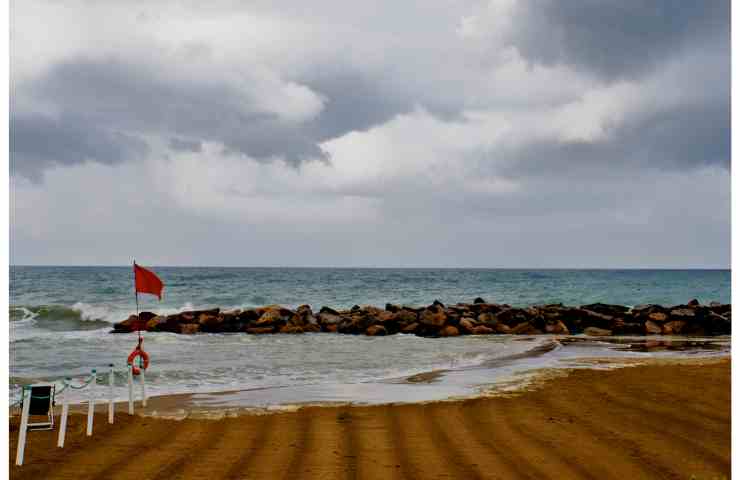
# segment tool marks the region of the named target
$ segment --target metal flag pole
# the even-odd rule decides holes
[[[135,297],[136,308],[137,326],[141,327],[139,320],[139,314],[138,293],[136,287],[136,264],[134,258],[132,269],[134,285],[134,289]],[[142,338],[141,335],[141,331],[139,327],[137,330],[139,342],[140,346]]]

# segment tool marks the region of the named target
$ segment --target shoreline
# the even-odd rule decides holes
[[[542,376],[526,389],[469,399],[395,405],[302,407],[292,412],[278,412],[268,415],[242,415],[223,418],[173,420],[136,415],[131,418],[119,409],[114,426],[107,425],[104,414],[97,414],[93,438],[84,437],[84,415],[71,415],[66,448],[54,448],[55,435],[50,432],[30,432],[26,466],[10,468],[13,478],[63,478],[74,473],[77,478],[239,478],[393,478],[428,478],[442,473],[454,478],[639,478],[672,477],[721,478],[730,474],[730,358],[714,358],[653,360],[645,364],[607,370],[577,369]],[[17,419],[11,419],[11,455],[15,447]]]
[[[147,408],[141,406],[139,385],[135,386],[135,415],[157,418],[180,420],[188,418],[199,419],[214,419],[245,415],[259,415],[283,412],[291,412],[310,407],[360,407],[422,404],[462,401],[523,394],[537,388],[548,381],[567,376],[578,370],[604,371],[645,366],[674,366],[709,365],[730,360],[730,351],[715,353],[696,351],[693,356],[635,357],[592,356],[553,360],[550,365],[503,364],[499,366],[476,365],[459,368],[445,368],[396,377],[350,384],[318,384],[290,385],[172,393],[149,395]],[[70,404],[70,414],[86,414],[88,406],[85,398]],[[128,400],[119,398],[114,401],[116,414],[127,412]],[[107,399],[96,398],[95,413],[107,412]],[[11,417],[17,417],[20,413],[19,407],[11,407],[9,412]],[[346,389],[352,389],[354,396],[346,398]],[[55,414],[59,413],[61,404],[58,400]]]

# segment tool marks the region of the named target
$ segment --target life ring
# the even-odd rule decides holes
[[[132,366],[132,371],[133,375],[138,375],[141,373],[139,368],[135,364],[134,366],[134,361],[137,356],[141,358],[141,365],[145,371],[149,365],[149,355],[145,351],[141,349],[137,346],[130,354],[127,359],[127,363]]]

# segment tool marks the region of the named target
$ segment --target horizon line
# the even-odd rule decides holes
[[[271,266],[245,265],[166,265],[146,264],[150,267],[169,268],[222,268],[245,269],[345,269],[388,270],[663,270],[667,271],[676,270],[724,270],[731,271],[731,266],[725,267],[707,267],[697,266],[675,267],[660,266],[596,267],[589,266],[569,267],[503,267],[495,266],[481,267],[459,266],[304,266],[283,266],[275,265]],[[125,265],[115,264],[9,264],[9,267],[41,267],[64,268],[74,267],[85,268],[131,268],[132,264]]]

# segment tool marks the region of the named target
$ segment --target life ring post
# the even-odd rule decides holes
[[[147,406],[147,400],[146,381],[146,377],[145,373],[147,369],[142,367],[140,375],[141,384],[142,406],[145,407]]]
[[[133,381],[133,367],[130,363],[128,366],[128,391],[129,395],[128,408],[128,415],[134,415],[134,404]]]

